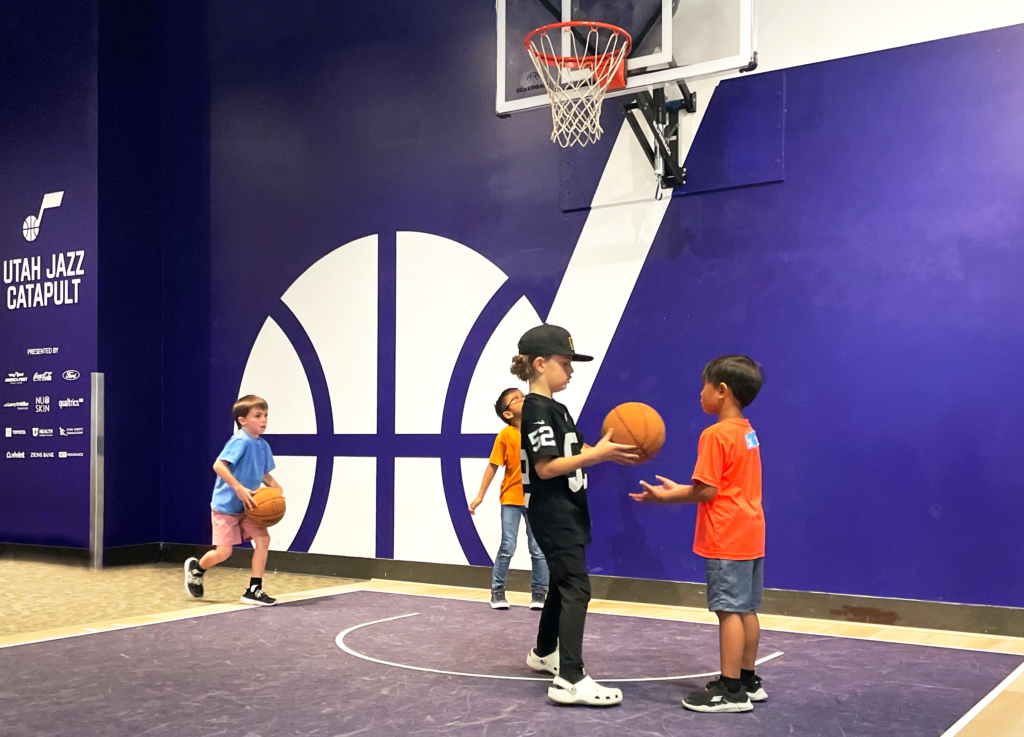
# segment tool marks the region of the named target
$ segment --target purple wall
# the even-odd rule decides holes
[[[1021,144],[1013,131],[1024,104],[1011,60],[1024,54],[1024,28],[1015,27],[786,71],[785,182],[679,197],[672,203],[579,424],[592,438],[605,410],[619,401],[644,400],[663,411],[670,443],[643,475],[688,476],[705,418],[697,405],[700,367],[722,352],[749,352],[765,364],[769,383],[749,413],[763,441],[769,548],[766,582],[772,587],[1024,606],[1021,560],[1022,491],[1013,461],[1024,426],[1011,381],[1024,349],[1019,330],[1023,281]],[[587,213],[559,212],[559,156],[546,140],[549,120],[543,111],[500,121],[492,115],[492,8],[476,3],[446,17],[385,2],[355,14],[304,2],[280,17],[264,9],[240,20],[232,3],[217,3],[210,17],[213,312],[212,407],[230,406],[254,338],[268,313],[289,329],[277,298],[312,262],[343,243],[369,233],[381,233],[382,307],[394,282],[386,271],[396,229],[422,230],[467,243],[508,273],[512,285],[545,315]],[[641,472],[602,467],[592,472],[593,572],[615,575],[700,581],[699,561],[689,552],[694,509],[639,508],[626,498]],[[279,452],[375,454],[380,459],[409,451],[408,440],[381,433],[372,438],[310,437]],[[198,514],[171,539],[200,543],[208,533]],[[480,444],[456,434],[441,440],[454,460]],[[215,412],[208,429],[210,458],[223,441],[225,420]],[[781,72],[733,84],[778,86]],[[200,486],[189,492],[189,506],[200,509],[209,491]],[[377,505],[387,523],[390,490],[380,489]],[[308,365],[317,392],[315,357],[297,345]],[[325,499],[321,478],[311,510]],[[470,335],[482,345],[487,329]],[[293,550],[309,544],[301,533]]]
[[[550,119],[543,110],[500,121],[493,114],[493,10],[470,1],[445,17],[407,3],[383,2],[355,11],[340,4],[296,2],[283,9],[226,0],[208,6],[169,4],[131,11],[113,1],[96,12],[0,1],[0,249],[5,260],[75,248],[96,249],[97,226],[108,248],[101,284],[87,262],[79,306],[0,313],[0,373],[80,370],[82,391],[101,344],[102,366],[119,390],[109,399],[113,506],[108,544],[209,541],[210,462],[225,439],[228,415],[251,346],[269,314],[295,344],[317,399],[321,427],[330,414],[322,371],[308,338],[278,298],[315,260],[356,237],[381,233],[379,434],[270,437],[277,453],[318,456],[311,509],[292,549],[307,551],[326,503],[333,454],[374,455],[385,470],[396,455],[441,455],[449,506],[462,497],[458,458],[481,455],[488,439],[459,435],[459,411],[475,358],[501,316],[521,293],[546,315],[588,213],[562,212],[564,160],[547,140]],[[689,552],[694,509],[638,507],[624,496],[642,475],[688,476],[705,418],[697,402],[700,366],[720,352],[748,352],[764,363],[769,381],[750,413],[764,447],[769,586],[1024,607],[1021,485],[1014,464],[1024,425],[1012,378],[1022,356],[1024,148],[1017,134],[1024,98],[1012,61],[1024,55],[1024,28],[1020,26],[730,81],[713,99],[687,165],[707,168],[730,139],[714,121],[741,121],[744,103],[759,105],[785,122],[763,131],[773,153],[743,188],[726,166],[697,192],[673,199],[578,425],[592,438],[606,409],[623,400],[648,401],[667,419],[669,441],[657,462],[641,470],[598,467],[592,475],[594,573],[700,581],[699,561]],[[477,321],[453,376],[440,437],[393,434],[395,238],[398,229],[435,233],[470,246],[511,276]],[[6,459],[15,438],[4,438],[0,467],[6,493],[0,540],[81,546],[87,543],[87,459]],[[378,480],[378,555],[392,553],[393,491],[386,471]],[[46,191],[66,190],[61,209],[48,211],[39,240],[26,242],[19,227]],[[160,458],[160,482],[139,488],[127,465],[135,458]],[[452,519],[471,563],[487,562],[466,517]],[[38,427],[40,414],[0,408],[0,428]],[[2,385],[3,402],[35,398],[31,385]],[[97,150],[96,91],[108,104]],[[574,204],[586,187],[585,166],[574,171]],[[25,436],[24,451],[50,450],[51,441]],[[27,356],[27,348],[60,346],[60,356]],[[784,149],[784,177],[772,168]]]
[[[89,375],[96,365],[97,256],[96,11],[92,4],[0,0],[0,183],[0,258],[5,264],[4,300],[0,308],[0,375],[6,379],[14,372],[24,374],[28,382],[0,384],[0,468],[3,490],[3,510],[0,514],[0,541],[71,546],[88,545],[89,495]],[[18,307],[19,288],[30,298],[38,285],[50,283],[78,302]],[[23,237],[22,225],[28,215],[38,216],[44,194],[65,191],[60,207],[44,210],[37,238],[30,242]],[[54,256],[84,250],[83,258],[74,257],[74,275],[45,276]],[[40,259],[40,276],[19,282],[14,267],[18,259]],[[67,370],[78,372],[79,379],[64,379]],[[57,349],[47,354],[29,353],[38,348]],[[27,402],[23,411],[5,405]],[[32,381],[48,375],[50,381]]]

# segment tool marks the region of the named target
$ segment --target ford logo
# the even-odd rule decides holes
[[[63,373],[63,379],[70,381],[77,380],[82,375],[76,370],[68,370]]]

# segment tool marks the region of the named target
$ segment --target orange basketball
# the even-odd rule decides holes
[[[615,407],[606,417],[602,426],[602,436],[610,430],[612,431],[612,441],[616,443],[636,446],[642,464],[657,456],[665,441],[665,425],[659,414],[650,406],[637,402],[628,402]]]
[[[272,526],[278,523],[285,515],[286,507],[285,499],[280,489],[268,487],[263,487],[252,493],[257,506],[252,509],[246,511],[247,517],[257,524],[266,527]]]

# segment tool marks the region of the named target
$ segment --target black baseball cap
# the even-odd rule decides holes
[[[555,325],[543,324],[527,331],[520,339],[518,343],[518,354],[532,356],[565,355],[571,356],[571,360],[584,362],[593,360],[592,356],[577,354],[574,349],[573,341],[568,331],[561,327]]]

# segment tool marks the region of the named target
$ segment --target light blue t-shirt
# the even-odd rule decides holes
[[[263,476],[276,468],[269,444],[261,438],[256,439],[240,428],[227,443],[217,458],[229,464],[231,472],[244,487],[253,491],[263,486]],[[230,486],[218,476],[215,485],[211,506],[214,511],[231,514],[241,514],[244,510],[243,504]]]

